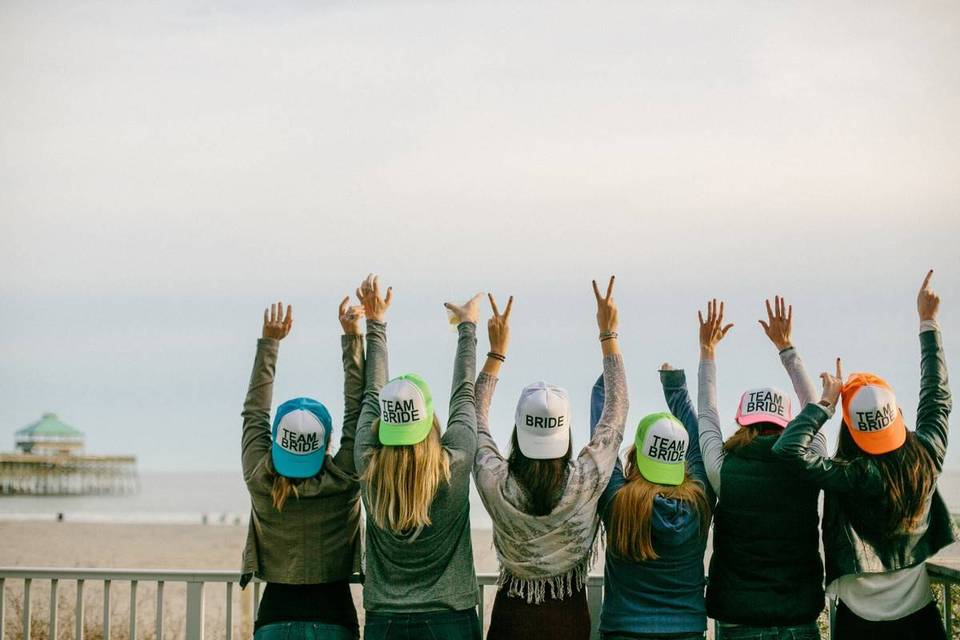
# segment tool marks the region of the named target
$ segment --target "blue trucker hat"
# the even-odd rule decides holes
[[[321,470],[329,443],[332,429],[332,422],[329,412],[323,404],[310,398],[301,397],[286,401],[278,407],[272,427],[272,457],[274,469],[281,475],[290,478],[306,478],[314,476]]]

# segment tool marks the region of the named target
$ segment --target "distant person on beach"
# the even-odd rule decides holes
[[[474,567],[469,512],[469,484],[477,443],[474,385],[476,362],[476,329],[480,294],[461,306],[447,303],[459,334],[454,369],[447,428],[442,435],[427,382],[415,374],[406,374],[388,381],[385,315],[393,297],[391,288],[382,296],[378,279],[371,274],[357,291],[366,313],[367,357],[363,406],[357,433],[356,464],[362,478],[364,504],[367,515],[366,538],[366,579],[363,596],[366,613],[364,636],[365,640],[480,640],[481,628],[477,614],[478,590]]]
[[[515,638],[549,638],[553,640],[585,640],[590,637],[591,624],[585,589],[598,530],[597,505],[612,473],[623,434],[628,406],[625,372],[617,338],[618,314],[613,296],[614,280],[612,276],[604,296],[594,282],[600,345],[603,357],[603,379],[609,392],[592,438],[575,459],[571,457],[571,415],[567,391],[545,382],[535,382],[523,390],[517,406],[510,452],[504,459],[489,432],[488,411],[508,345],[512,297],[501,314],[492,296],[493,318],[487,323],[491,350],[476,383],[479,446],[474,466],[477,488],[493,524],[493,538],[500,565],[498,589],[491,616],[488,640]]]
[[[882,379],[870,373],[854,373],[843,383],[840,358],[836,363],[836,375],[822,373],[823,393],[819,403],[810,403],[790,424],[773,451],[825,492],[823,537],[828,590],[839,598],[834,635],[839,640],[934,640],[947,638],[932,592],[924,561],[958,539],[950,515],[936,484],[946,455],[950,412],[952,405],[937,315],[941,299],[929,286],[933,271],[928,272],[916,300],[920,323],[921,367],[920,393],[915,432],[907,430],[892,388]],[[843,424],[840,429],[836,454],[829,459],[812,444],[818,431],[834,413],[838,400],[842,400]]]
[[[354,464],[354,441],[360,409],[364,375],[363,337],[360,329],[363,307],[351,307],[347,297],[341,302],[338,313],[343,332],[341,343],[344,374],[344,417],[339,449],[334,456],[328,451],[333,427],[330,414],[322,403],[302,396],[282,403],[270,423],[272,392],[279,342],[290,333],[293,321],[292,307],[277,303],[264,312],[263,325],[243,412],[242,467],[252,506],[248,536],[243,561],[241,589],[255,576],[267,582],[256,618],[255,640],[352,640],[359,637],[358,620],[350,589],[350,578],[360,570],[360,485]]]
[[[715,496],[708,482],[699,446],[698,417],[687,390],[684,372],[664,363],[659,373],[669,412],[652,413],[639,422],[632,445],[626,455],[626,472],[618,458],[610,481],[600,500],[599,509],[606,533],[604,595],[600,629],[605,640],[624,640],[640,637],[665,637],[674,640],[703,639],[707,626],[704,596],[704,559]],[[591,428],[598,424],[605,398],[605,385],[602,376],[594,386],[591,401]]]
[[[718,409],[715,356],[716,348],[733,325],[724,323],[724,304],[715,300],[708,303],[706,321],[698,310],[700,351],[698,406],[699,440],[707,476],[718,499],[714,517],[713,547],[706,596],[707,614],[718,621],[724,640],[743,640],[761,637],[782,640],[820,639],[816,621],[824,606],[823,565],[819,550],[819,487],[776,456],[771,451],[792,416],[790,395],[769,386],[743,392],[736,414],[737,431],[723,443]],[[791,340],[793,308],[777,295],[772,306],[766,300],[767,320],[758,321],[776,348],[803,406],[816,400],[816,391]],[[823,455],[826,451],[825,438],[817,436],[810,445]]]

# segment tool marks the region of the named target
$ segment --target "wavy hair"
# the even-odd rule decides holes
[[[441,481],[450,482],[449,459],[441,443],[439,421],[435,415],[432,428],[426,438],[417,444],[394,446],[381,445],[372,451],[363,477],[369,510],[369,514],[379,528],[401,533],[430,525],[429,510]],[[379,429],[379,420],[375,420],[373,426],[375,434]]]
[[[616,556],[638,562],[657,559],[658,555],[653,547],[651,526],[654,498],[658,495],[668,499],[675,499],[688,504],[698,514],[700,535],[706,535],[710,525],[711,509],[704,487],[687,473],[683,482],[676,486],[656,484],[643,477],[636,466],[636,447],[632,446],[628,451],[625,472],[626,483],[617,491],[612,502],[610,522],[608,530],[608,546]]]
[[[569,443],[565,454],[559,458],[547,459],[532,459],[524,455],[520,449],[517,437],[517,430],[515,425],[512,435],[510,453],[507,460],[509,472],[525,491],[530,501],[531,514],[537,516],[549,514],[559,501],[567,480],[567,466],[571,457],[571,447]]]

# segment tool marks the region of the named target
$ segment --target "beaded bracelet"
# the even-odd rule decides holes
[[[602,332],[599,337],[601,342],[611,339],[615,339],[618,338],[618,333],[614,331],[609,331],[607,332]]]
[[[492,358],[501,362],[501,363],[505,362],[505,356],[501,354],[491,351],[487,353],[487,357]]]

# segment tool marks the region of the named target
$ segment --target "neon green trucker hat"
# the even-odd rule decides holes
[[[404,374],[388,382],[380,391],[379,398],[381,413],[379,428],[379,439],[381,444],[393,446],[417,444],[426,438],[432,428],[434,413],[432,398],[428,385],[421,377],[415,374]]]
[[[637,468],[643,477],[652,483],[675,486],[683,483],[685,475],[685,458],[689,439],[686,430],[680,421],[667,411],[648,415],[642,419],[638,425],[635,438]]]

